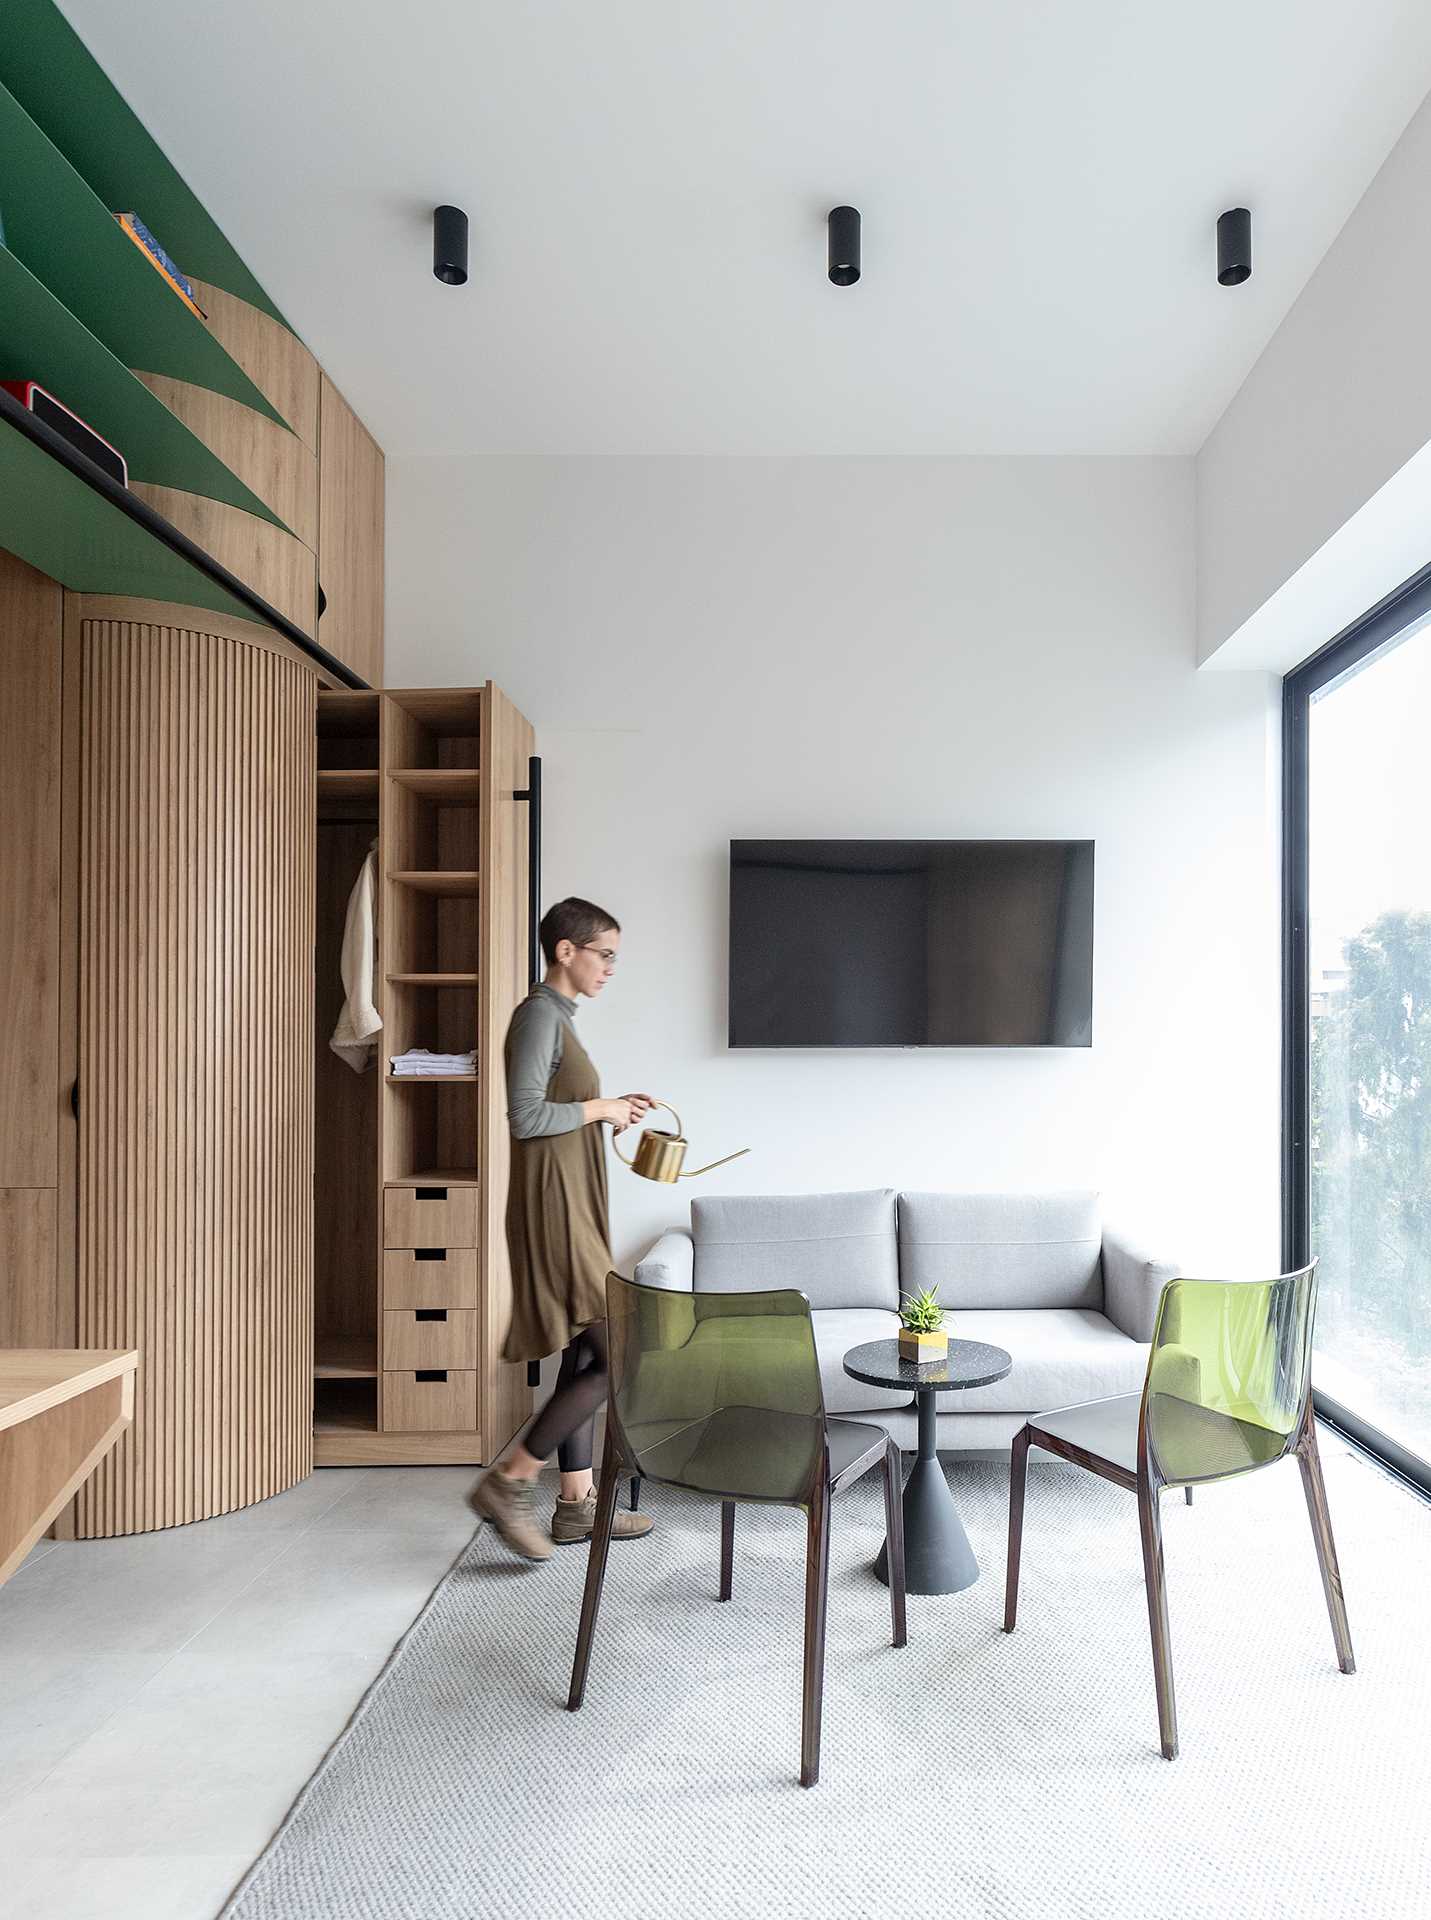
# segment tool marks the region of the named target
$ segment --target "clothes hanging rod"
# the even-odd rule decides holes
[[[370,684],[319,644],[128,489],[117,482],[40,420],[4,389],[0,387],[0,416],[97,494],[246,607],[265,625],[274,629],[344,685],[353,690],[372,690]]]

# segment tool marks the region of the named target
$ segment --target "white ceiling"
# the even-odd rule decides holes
[[[1431,6],[1416,0],[825,0],[198,0],[61,0],[63,10],[390,453],[1188,453],[1198,449],[1431,85]],[[472,278],[463,290],[442,288],[431,276],[430,207],[450,199],[472,215]],[[1255,211],[1256,274],[1241,290],[1218,288],[1212,263],[1216,214],[1241,202]],[[864,213],[864,280],[844,291],[825,279],[824,213],[843,200]]]

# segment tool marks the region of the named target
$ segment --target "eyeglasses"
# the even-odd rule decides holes
[[[596,946],[590,943],[583,943],[582,949],[594,952],[599,956],[608,968],[614,968],[617,963],[618,955],[615,950]]]

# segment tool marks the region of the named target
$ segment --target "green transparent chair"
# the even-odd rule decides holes
[[[798,1507],[807,1514],[801,1786],[813,1786],[819,1774],[831,1501],[872,1468],[883,1467],[893,1646],[906,1645],[904,1554],[899,1451],[887,1434],[869,1425],[826,1417],[808,1299],[799,1291],[683,1293],[636,1284],[613,1272],[608,1278],[609,1390],[604,1457],[568,1706],[577,1711],[583,1699],[622,1471],[721,1501],[720,1601],[732,1597],[736,1504],[745,1501]]]
[[[1299,1271],[1258,1283],[1179,1279],[1167,1283],[1160,1300],[1143,1391],[1041,1414],[1023,1427],[1012,1446],[1005,1632],[1015,1629],[1029,1447],[1039,1446],[1134,1492],[1138,1501],[1162,1753],[1176,1758],[1178,1743],[1159,1501],[1164,1487],[1183,1485],[1190,1503],[1193,1486],[1229,1479],[1272,1465],[1294,1452],[1299,1462],[1340,1671],[1353,1673],[1354,1659],[1315,1432],[1310,1379],[1316,1261]]]

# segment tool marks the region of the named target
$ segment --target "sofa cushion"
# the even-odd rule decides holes
[[[892,1189],[825,1195],[719,1197],[695,1199],[691,1209],[695,1251],[694,1284],[697,1291],[744,1291],[795,1288],[805,1293],[815,1309],[848,1307],[897,1309],[899,1290],[895,1236],[895,1197]]]
[[[1148,1346],[1128,1339],[1102,1313],[1086,1309],[1049,1309],[1045,1310],[975,1310],[956,1312],[950,1328],[952,1337],[989,1342],[1007,1349],[1014,1360],[1008,1376],[985,1387],[945,1393],[936,1397],[940,1413],[1013,1412],[1038,1413],[1065,1407],[1082,1401],[1141,1390],[1148,1362]],[[817,1343],[820,1317],[816,1315]]]
[[[1100,1206],[1097,1193],[1072,1191],[1034,1194],[900,1193],[898,1203],[899,1284],[906,1293],[937,1287],[945,1309],[1102,1309],[1103,1301]]]
[[[860,1309],[837,1309],[816,1312],[811,1316],[827,1414],[844,1414],[911,1405],[911,1394],[906,1391],[888,1391],[856,1380],[844,1372],[843,1357],[851,1348],[871,1341],[897,1338],[899,1326],[898,1316],[892,1311]]]

